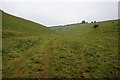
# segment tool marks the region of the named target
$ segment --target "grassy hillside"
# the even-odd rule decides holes
[[[119,63],[120,56],[118,56],[118,21],[116,20],[112,21],[110,21],[94,23],[90,24],[82,24],[66,27],[64,27],[53,29],[54,30],[58,31],[61,35],[63,37],[57,38],[57,41],[53,43],[58,46],[54,46],[54,52],[53,57],[57,59],[54,59],[54,66],[58,66],[55,68],[54,67],[55,75],[55,76],[70,77],[68,78],[72,77],[77,78],[75,77],[84,78],[108,78],[119,77],[120,71],[120,66],[118,65]],[[99,27],[95,29],[92,27],[96,24],[100,25],[99,26]]]
[[[120,73],[120,68],[118,60],[120,59],[120,56],[118,56],[118,22],[117,20],[101,22],[96,23],[84,24],[78,24],[66,27],[55,27],[51,28],[51,29],[36,23],[16,17],[5,13],[3,13],[3,37],[3,41],[2,45],[3,49],[3,78],[110,78],[119,77]],[[100,25],[99,26],[99,27],[95,29],[92,27],[96,24]]]
[[[34,57],[31,55],[37,55],[34,53],[37,53],[41,49],[43,49],[39,47],[42,46],[45,48],[44,45],[41,45],[45,42],[48,42],[50,39],[52,35],[53,37],[56,32],[47,27],[44,26],[27,20],[17,17],[14,16],[3,12],[2,15],[2,46],[3,63],[3,78],[7,78],[12,77],[17,73],[18,76],[22,77],[22,75],[18,75],[20,74],[15,71],[18,71],[20,67],[24,66],[24,63],[30,59],[28,58]],[[34,62],[33,66],[37,66],[36,65],[34,60],[33,64]],[[28,70],[30,69],[26,70],[26,71],[30,71]],[[31,76],[34,77],[36,76]],[[26,68],[28,68],[27,66]],[[26,75],[25,77],[27,77]],[[36,67],[35,68],[36,70]]]
[[[4,35],[4,32],[8,32],[12,33],[12,31],[14,35],[14,32],[20,32],[18,33],[28,34],[26,33],[31,34],[39,34],[37,33],[42,34],[48,34],[55,33],[47,27],[44,26],[33,22],[31,21],[30,21],[17,17],[14,16],[6,13],[3,13],[2,16],[3,20],[2,18],[3,33]]]

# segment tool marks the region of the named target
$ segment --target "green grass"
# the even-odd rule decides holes
[[[3,29],[2,45],[3,57],[2,55],[3,61],[3,78],[114,78],[118,78],[120,74],[120,69],[119,62],[118,62],[120,58],[118,55],[118,20],[99,22],[95,23],[83,24],[77,24],[72,26],[64,27],[57,27],[49,28],[39,24],[10,15],[6,13],[3,13],[3,23],[2,21]],[[99,26],[99,27],[95,29],[92,27],[96,24],[100,25]]]
[[[118,55],[118,22],[116,21],[114,21],[115,23],[112,23],[113,21],[109,21],[107,22],[103,22],[95,23],[99,25],[100,26],[96,29],[94,29],[93,26],[95,24],[82,24],[68,27],[64,27],[61,29],[60,29],[59,33],[61,33],[62,36],[63,37],[57,40],[54,48],[56,51],[53,55],[54,58],[53,58],[55,62],[54,63],[55,66],[57,66],[54,71],[55,71],[54,76],[57,77],[79,78],[108,78],[119,77],[120,72],[120,68],[118,65],[119,56]],[[55,57],[57,59],[54,59]],[[62,55],[62,59],[61,57]],[[57,45],[59,46],[56,46]]]

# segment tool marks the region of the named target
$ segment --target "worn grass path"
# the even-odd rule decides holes
[[[46,68],[45,73],[47,74],[46,77],[47,78],[51,78],[52,72],[51,59],[50,60],[51,56],[51,52],[52,53],[51,49],[52,45],[52,41],[50,41],[48,45],[48,46],[45,56],[46,60],[45,61],[45,66]]]
[[[51,59],[52,49],[51,51],[52,44],[52,40],[50,40],[46,45],[45,49],[46,47],[44,57],[44,61],[43,61],[45,65],[44,64],[45,70],[38,75],[37,78],[51,78],[52,76],[52,70]]]
[[[51,43],[53,42],[49,41],[50,42],[46,41],[43,41],[42,44],[37,44],[31,47],[27,50],[23,51],[25,52],[20,53],[20,56],[19,57],[9,61],[6,63],[4,63],[8,66],[6,67],[5,67],[7,71],[6,70],[3,76],[3,78],[6,77],[4,78],[9,78],[16,77],[21,78],[25,76],[22,76],[22,73],[20,77],[19,73],[17,76],[18,70],[20,73],[19,68],[23,66],[24,66],[25,63],[29,60],[30,60],[31,56],[33,56],[37,54],[34,53],[38,51],[38,53],[43,46],[44,46],[45,52],[44,57],[43,55],[45,65],[45,69],[42,75],[40,75],[41,77],[39,78],[44,77],[45,78],[50,77],[47,75],[49,75],[51,71],[50,70],[49,66],[50,64],[49,65],[50,59],[49,61],[50,55],[50,51]],[[40,54],[36,55],[39,56]],[[31,66],[33,66],[32,63]],[[35,77],[37,76],[32,76]]]

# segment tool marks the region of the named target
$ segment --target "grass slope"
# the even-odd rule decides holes
[[[3,78],[110,78],[119,77],[120,73],[120,66],[118,65],[118,61],[120,58],[118,55],[118,22],[117,20],[111,21],[101,22],[90,24],[79,24],[67,27],[55,27],[51,29],[33,22],[22,19],[5,13],[3,13],[3,45],[2,43],[3,51]],[[99,27],[95,29],[92,27],[96,24],[100,25],[99,26]]]
[[[17,17],[14,16],[3,12],[2,15],[2,41],[3,63],[3,78],[7,78],[17,76],[22,77],[26,77],[30,76],[30,74],[26,75],[22,73],[22,69],[19,74],[19,69],[20,68],[23,66],[27,66],[24,68],[27,68],[26,72],[33,69],[28,69],[28,65],[26,65],[26,62],[31,60],[29,59],[32,58],[34,55],[35,57],[35,59],[30,61],[33,61],[31,65],[35,66],[32,72],[32,74],[36,74],[33,72],[36,72],[36,63],[39,58],[37,59],[38,56],[35,55],[39,52],[37,51],[43,51],[40,49],[46,49],[47,47],[47,42],[48,44],[51,37],[52,35],[53,37],[56,32],[47,27],[44,26],[27,20]],[[43,64],[39,64],[38,66],[42,65]],[[32,75],[31,77],[36,77]],[[22,74],[20,75],[19,75],[20,73]],[[26,76],[21,76],[24,75]]]
[[[4,31],[4,30],[8,32],[12,32],[11,33],[13,32],[14,35],[14,32],[24,33],[25,35],[25,33],[28,34],[26,33],[31,34],[39,34],[37,33],[44,34],[48,34],[55,33],[47,27],[44,26],[33,22],[31,21],[30,21],[17,17],[11,15],[6,13],[3,13],[2,16],[3,20],[2,18],[3,33]]]
[[[52,29],[57,31],[63,36],[58,39],[57,37],[57,41],[54,44],[58,46],[54,46],[53,51],[54,52],[53,56],[54,61],[53,63],[56,68],[54,68],[54,76],[56,77],[63,76],[61,77],[76,78],[76,77],[83,78],[112,78],[119,77],[120,71],[119,62],[120,56],[118,56],[118,21],[116,20],[114,21],[100,22],[92,24],[82,24],[66,27],[59,28],[57,29],[54,28]],[[96,24],[100,25],[99,26],[99,27],[95,29],[92,27]],[[57,59],[54,59],[55,58]]]

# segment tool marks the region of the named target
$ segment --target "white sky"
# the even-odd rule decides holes
[[[36,22],[42,24],[46,26],[51,26],[67,24],[74,23],[78,23],[82,21],[83,20],[90,22],[93,21],[99,21],[110,20],[117,19],[118,17],[118,1],[120,0],[2,0],[1,2],[2,6],[2,10],[6,12],[14,15],[20,17]]]

